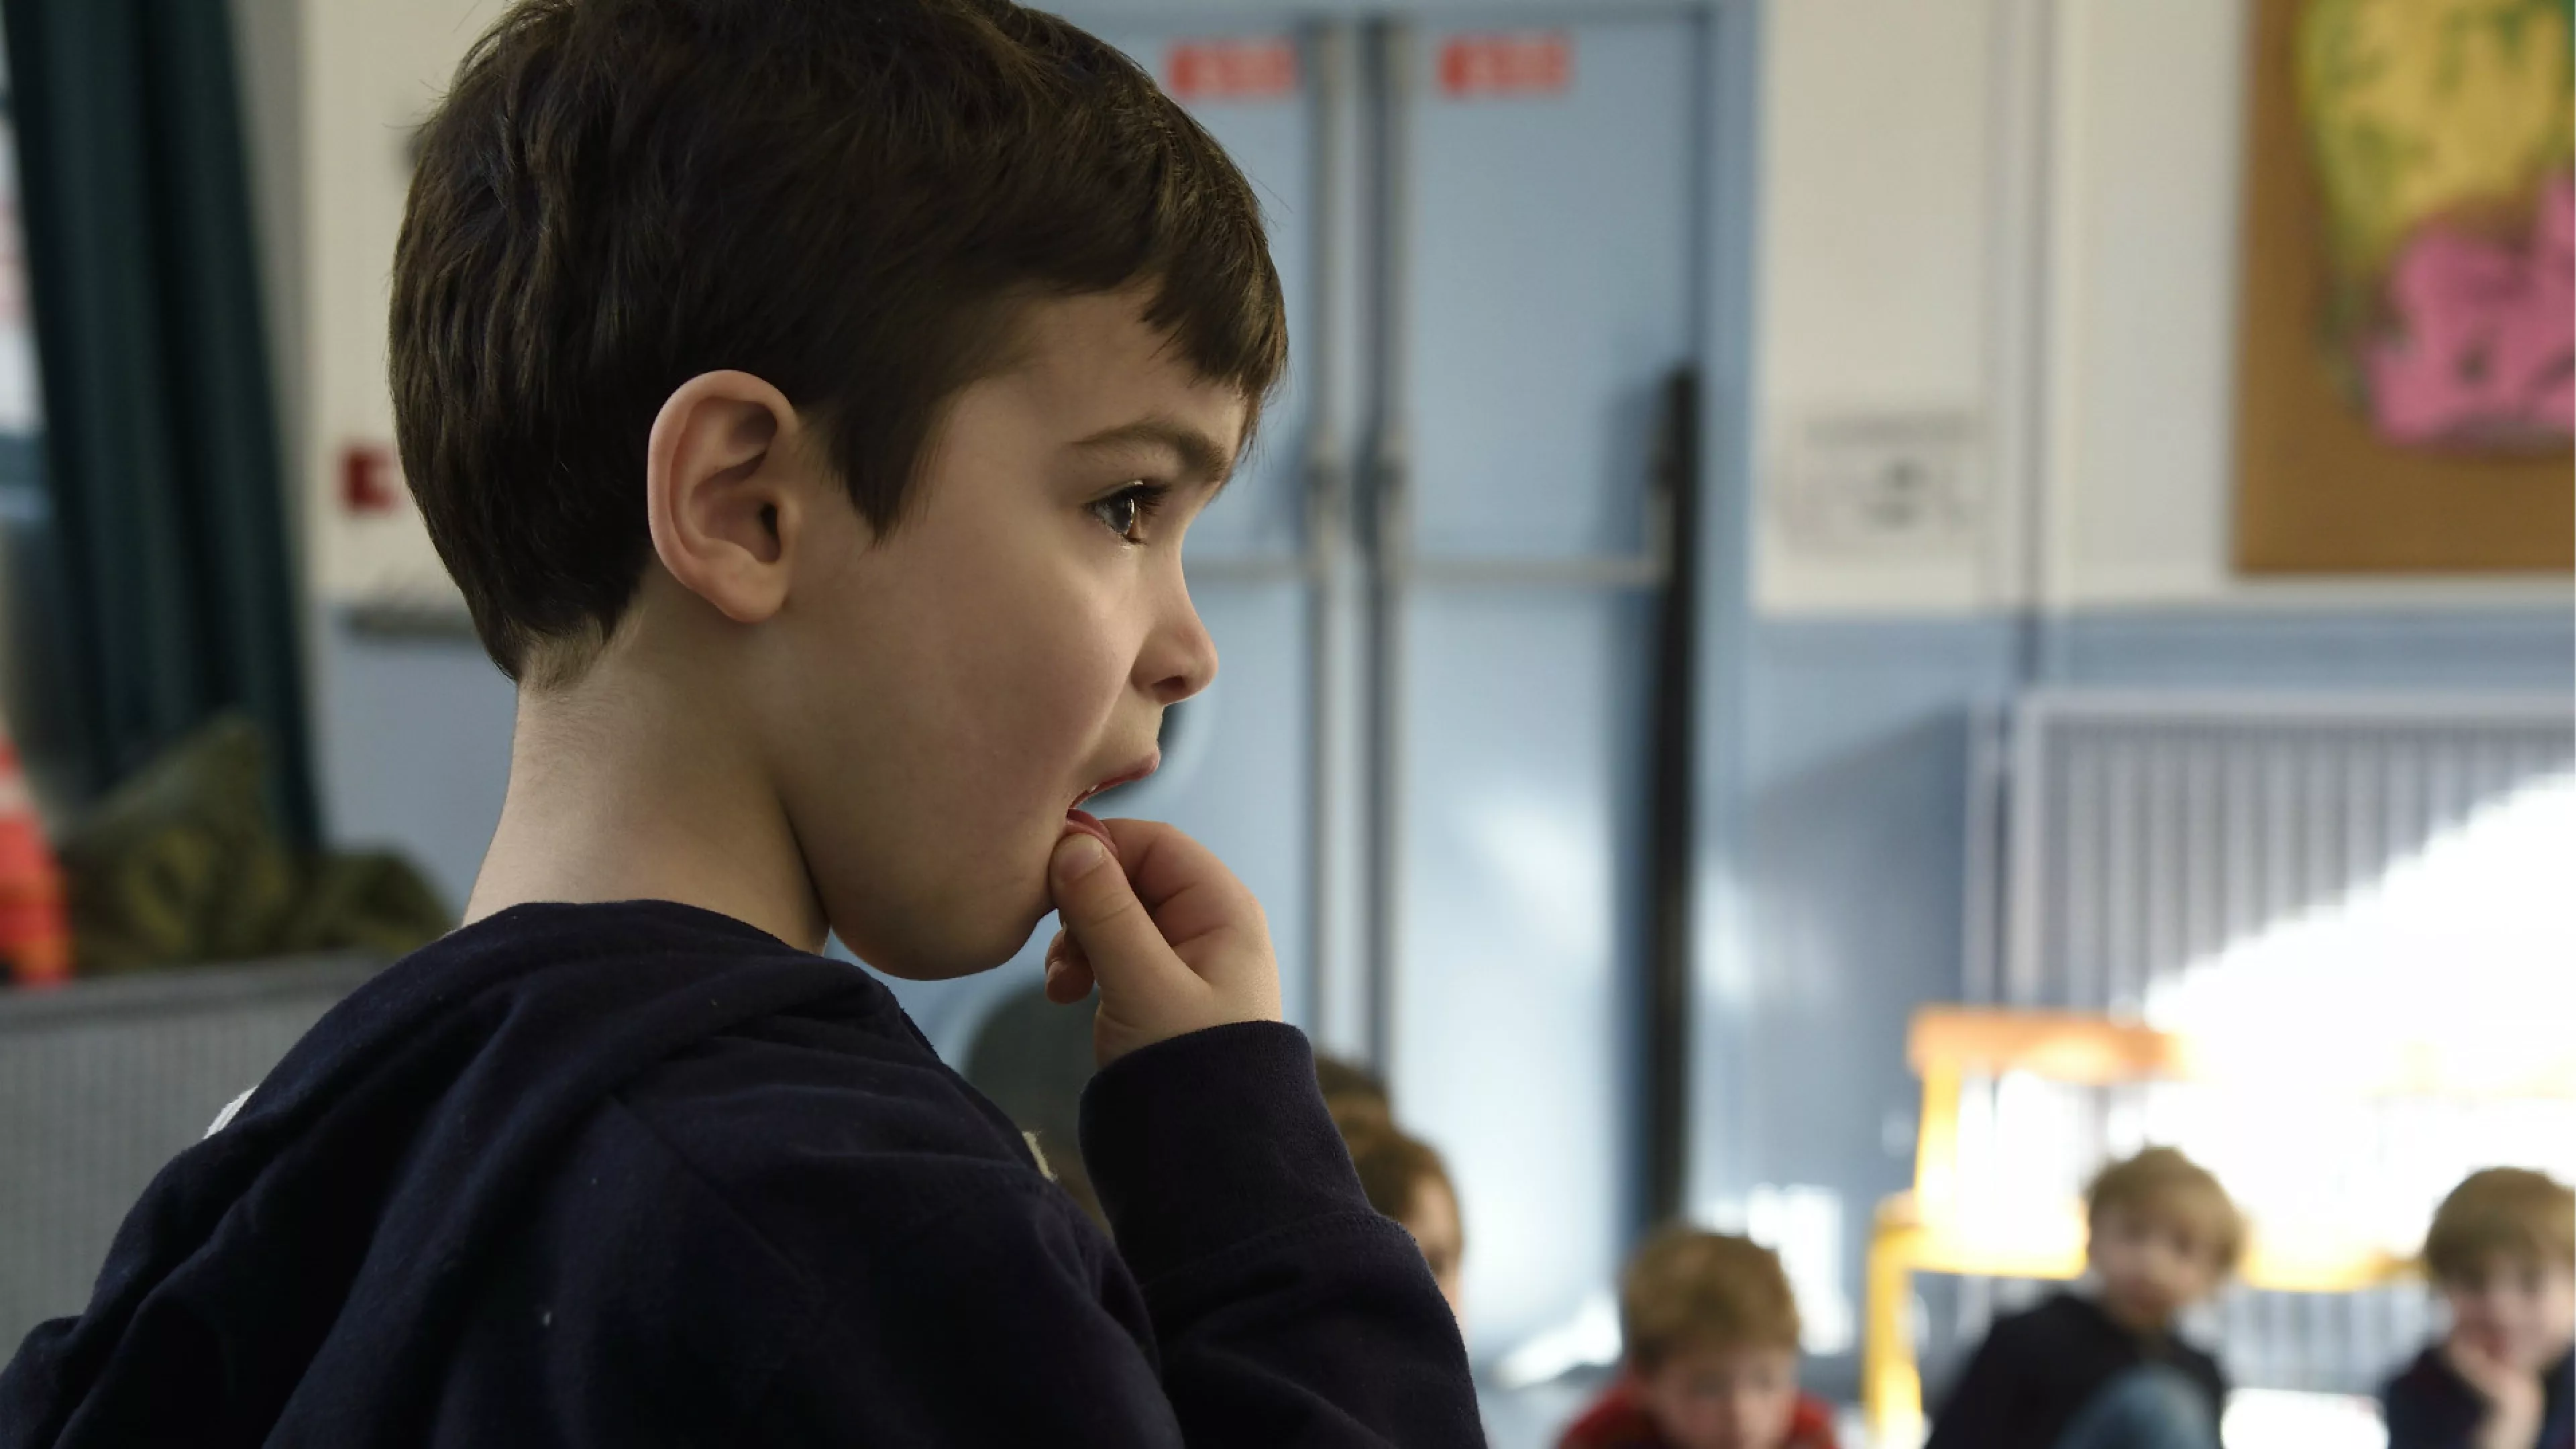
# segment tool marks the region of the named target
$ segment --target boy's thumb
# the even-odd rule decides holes
[[[1062,923],[1081,946],[1104,990],[1116,991],[1118,985],[1144,971],[1158,974],[1165,969],[1187,970],[1170,948],[1107,846],[1093,834],[1071,830],[1057,843],[1050,864],[1051,891]]]

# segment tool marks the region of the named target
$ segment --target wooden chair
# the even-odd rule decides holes
[[[1909,1037],[1909,1061],[1922,1083],[1914,1188],[1884,1200],[1877,1211],[1867,1258],[1862,1379],[1863,1411],[1877,1445],[1918,1443],[1924,1427],[1922,1387],[1909,1325],[1912,1277],[1917,1272],[2063,1280],[2083,1272],[2085,1229],[2081,1202],[2070,1201],[2006,1224],[1978,1220],[1961,1189],[1959,1153],[1960,1094],[1966,1081],[2022,1074],[2061,1084],[2098,1087],[2159,1081],[2224,1081],[2232,1074],[2228,1063],[2185,1037],[2097,1016],[2062,1012],[1934,1006],[1917,1011]],[[2353,1080],[2354,1090],[2368,1097],[2576,1097],[2576,1055],[2515,1067],[2510,1078],[2422,1047],[2365,1063]],[[2356,1291],[2394,1281],[2414,1271],[2412,1263],[2354,1237],[2339,1241],[2265,1241],[2258,1222],[2237,1277],[2244,1285],[2263,1290],[2329,1293]]]

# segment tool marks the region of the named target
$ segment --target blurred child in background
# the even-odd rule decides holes
[[[1620,1283],[1624,1357],[1620,1378],[1563,1434],[1559,1449],[1835,1449],[1830,1409],[1798,1389],[1800,1326],[1794,1294],[1776,1255],[1743,1238],[1674,1226],[1655,1236],[1632,1257]]]
[[[1367,1068],[1326,1053],[1318,1052],[1314,1060],[1319,1088],[1329,1108],[1338,1108],[1351,1098],[1372,1104],[1381,1111],[1392,1116],[1391,1099],[1382,1079]]]
[[[2235,1268],[2242,1244],[2242,1219],[2215,1177],[2171,1148],[2155,1147],[2103,1170],[2087,1193],[2089,1284],[1997,1321],[1936,1417],[1928,1449],[2215,1449],[2228,1384],[2214,1357],[2177,1337],[2178,1315],[2215,1292]]]
[[[2424,1245],[2423,1264],[2451,1309],[2451,1328],[2444,1339],[2424,1351],[2383,1389],[2390,1449],[2569,1449],[2576,1444],[2576,1262],[2576,1192],[2540,1172],[2500,1167],[2473,1173],[2438,1208]]]

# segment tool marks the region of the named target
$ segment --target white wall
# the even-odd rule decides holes
[[[2228,593],[2235,276],[2239,208],[2244,22],[2236,0],[2128,0],[2066,6],[2055,52],[2056,129],[2046,388],[2051,482],[2045,501],[2051,594],[2068,603],[2188,600]]]
[[[2243,581],[2229,569],[2235,274],[2246,14],[2239,0],[1796,0],[1767,7],[1757,400],[1762,487],[1756,595],[1765,613],[1968,614],[2038,602],[2052,609],[2167,607],[2355,608],[2566,602],[2567,578]],[[1982,509],[1967,537],[1866,548],[1822,546],[1783,525],[1795,440],[1805,419],[1824,413],[1902,412],[1944,408],[1974,421],[1981,444],[1971,461]]]
[[[350,517],[337,498],[341,451],[350,443],[392,446],[385,350],[390,265],[409,175],[408,140],[469,44],[500,10],[500,0],[231,0],[280,416],[296,496],[291,506],[311,609],[307,613],[310,707],[325,831],[334,844],[397,847],[423,866],[451,903],[463,901],[498,809],[506,775],[513,691],[468,635],[374,636],[352,628],[345,605],[387,599],[462,612],[406,497],[390,517]]]
[[[1756,458],[1763,494],[1755,525],[1758,602],[1769,611],[1974,609],[1988,598],[1981,560],[1960,549],[1845,550],[1800,544],[1787,523],[1791,439],[1806,420],[1824,414],[1940,408],[1979,411],[1986,406],[1988,191],[1994,0],[1794,0],[1765,10],[1757,269]]]
[[[325,604],[382,597],[454,598],[407,498],[388,516],[352,517],[338,498],[341,452],[352,442],[391,446],[393,432],[385,362],[390,269],[409,180],[408,144],[412,131],[435,103],[467,47],[504,8],[494,0],[301,0],[302,246],[305,286],[301,337],[304,425],[301,443],[312,587]]]

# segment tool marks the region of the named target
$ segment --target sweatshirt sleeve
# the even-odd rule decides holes
[[[2479,1426],[2480,1407],[2474,1398],[2441,1382],[2440,1374],[2422,1360],[2384,1385],[2381,1396],[2389,1449],[2470,1449]]]
[[[1981,1344],[1951,1388],[1936,1415],[1925,1449],[1991,1449],[2012,1443],[2012,1408],[2016,1395],[2015,1353],[2005,1339],[2003,1324]]]
[[[1316,1086],[1312,1058],[1304,1035],[1279,1023],[1242,1023],[1197,1032],[1136,1051],[1099,1073],[1084,1096],[1083,1151],[1122,1254],[1142,1289],[1160,1354],[1162,1386],[1188,1444],[1481,1445],[1483,1439],[1459,1330],[1408,1232],[1370,1208]]]
[[[740,1440],[747,1443],[935,1445],[1040,1444],[1075,1449],[1179,1449],[1185,1441],[1159,1376],[1143,1305],[1096,1230],[1068,1201],[1032,1174],[992,1172],[976,1182],[950,1168],[938,1183],[950,1204],[901,1241],[877,1244],[835,1274],[845,1291],[813,1302],[806,1317],[785,1332],[786,1349]]]

